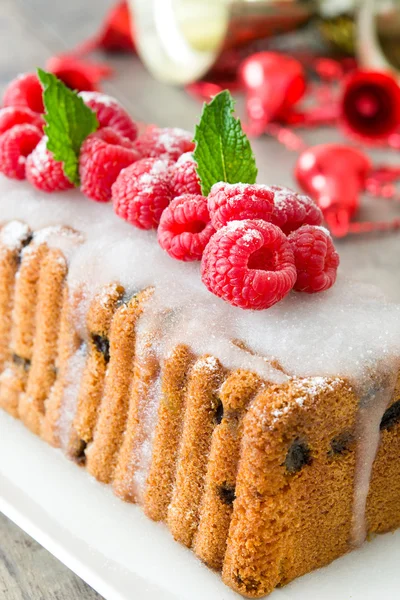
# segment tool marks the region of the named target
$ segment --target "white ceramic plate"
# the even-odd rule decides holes
[[[51,448],[24,428],[21,423],[11,418],[0,410],[0,510],[76,573],[108,600],[231,600],[240,597],[223,585],[219,577],[201,564],[190,552],[173,541],[165,527],[149,521],[138,507],[124,503],[113,496],[109,488],[97,483],[83,470],[66,460],[60,452]],[[271,594],[270,600],[378,600],[394,600],[399,598],[400,580],[400,530],[396,533],[378,537],[358,551],[340,559],[328,567],[306,576]]]

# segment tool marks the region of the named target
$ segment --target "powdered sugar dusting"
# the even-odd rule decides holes
[[[177,163],[175,164],[180,165],[188,162],[195,163],[195,161],[192,152],[186,152],[179,157]]]
[[[23,249],[23,255],[25,256],[32,252],[35,247],[45,244],[50,248],[56,248],[63,252],[64,256],[68,260],[78,245],[83,242],[83,238],[82,234],[69,227],[61,226],[50,226],[35,232],[31,244]]]
[[[37,175],[45,171],[47,167],[49,160],[49,154],[47,150],[47,136],[44,136],[31,154],[30,156],[31,164],[31,170]]]
[[[167,128],[159,131],[161,132],[158,138],[158,143],[163,146],[167,154],[171,154],[175,152],[180,148],[179,144],[179,140],[185,139],[189,142],[193,139],[193,134],[180,128]]]
[[[78,395],[81,379],[86,362],[87,350],[87,345],[83,343],[69,360],[68,369],[65,380],[65,385],[62,398],[60,416],[58,424],[58,428],[61,446],[65,451],[68,446],[70,433],[73,420],[75,416],[76,408],[76,402]]]
[[[26,224],[19,221],[11,221],[4,226],[0,231],[0,245],[6,248],[11,251],[15,251],[19,249],[24,240],[28,238],[29,234],[29,228]]]
[[[119,107],[120,103],[114,98],[105,94],[97,92],[89,91],[83,91],[78,94],[86,104],[87,103],[93,100],[102,104],[108,107]]]
[[[308,399],[316,397],[325,392],[333,392],[344,382],[339,378],[330,378],[315,376],[317,377],[308,377],[301,379],[295,378],[291,380],[291,387],[294,397],[293,401],[281,408],[273,410],[272,413],[273,418],[270,426],[275,424],[283,417],[298,407],[303,407]]]

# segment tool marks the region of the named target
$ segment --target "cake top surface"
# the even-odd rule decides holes
[[[47,243],[61,248],[70,264],[69,273],[70,290],[83,290],[80,315],[85,315],[85,309],[95,294],[111,282],[120,282],[130,295],[148,286],[155,286],[155,291],[139,327],[157,330],[160,351],[164,357],[176,343],[188,343],[197,354],[209,353],[218,357],[225,366],[233,368],[247,368],[257,371],[271,381],[282,382],[288,375],[311,376],[345,376],[359,383],[367,369],[379,361],[400,356],[400,303],[385,298],[380,288],[348,277],[342,272],[335,287],[319,295],[293,294],[266,311],[244,311],[227,304],[213,295],[201,284],[198,263],[181,263],[170,258],[158,245],[152,232],[138,230],[118,218],[113,212],[111,205],[100,205],[87,199],[78,191],[44,194],[23,183],[0,177],[0,214],[2,223],[17,220],[28,224],[34,230],[51,227],[46,236]],[[56,227],[61,225],[68,226],[83,234],[83,243],[76,243],[76,238]],[[161,311],[169,314],[161,330],[154,316]],[[13,246],[12,228],[7,232],[6,243]],[[287,375],[272,366],[269,361],[277,361]],[[15,226],[14,231],[17,236],[20,226]],[[391,277],[382,270],[381,277]]]

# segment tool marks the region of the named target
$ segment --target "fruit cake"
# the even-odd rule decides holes
[[[7,122],[0,139],[0,329],[0,406],[100,481],[111,486],[120,499],[140,504],[150,519],[164,522],[175,539],[188,547],[211,568],[221,572],[225,583],[246,597],[260,597],[361,545],[368,535],[400,527],[400,306],[384,299],[376,288],[341,277],[336,281],[338,257],[328,232],[321,226],[320,212],[310,199],[281,187],[255,184],[251,166],[239,178],[206,187],[200,135],[193,151],[192,136],[180,130],[150,127],[141,135],[117,102],[96,94],[76,96],[42,73],[46,125],[44,138],[42,116],[27,106],[21,108],[13,95],[0,112],[0,124]],[[52,85],[62,96],[66,112],[70,101],[89,123],[85,107],[97,118],[94,129],[81,136],[76,159],[57,146],[51,96]],[[249,156],[246,138],[240,137],[241,157]],[[30,75],[26,95],[41,84]]]

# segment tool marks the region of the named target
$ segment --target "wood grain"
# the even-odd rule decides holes
[[[6,600],[100,600],[101,597],[55,558],[20,529],[0,513],[0,599]]]

